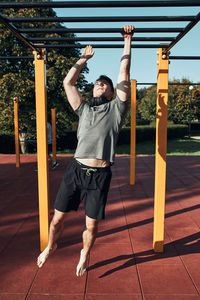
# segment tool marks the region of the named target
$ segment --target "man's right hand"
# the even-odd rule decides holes
[[[123,26],[123,32],[121,33],[125,40],[127,38],[132,38],[132,37],[134,33],[134,26],[132,25],[127,25]]]
[[[84,58],[88,60],[93,57],[94,53],[94,52],[91,45],[89,45],[85,47],[81,56],[81,58]]]

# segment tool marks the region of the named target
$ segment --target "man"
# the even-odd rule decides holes
[[[77,79],[86,62],[93,57],[94,53],[91,46],[87,46],[84,50],[81,57],[68,73],[63,83],[68,100],[72,108],[79,117],[79,125],[77,135],[78,139],[78,143],[74,158],[67,170],[63,178],[55,203],[55,212],[50,227],[49,242],[47,248],[42,252],[38,258],[38,266],[42,267],[49,255],[55,251],[57,247],[56,242],[62,233],[64,220],[66,213],[71,210],[77,210],[81,200],[84,199],[85,212],[86,216],[86,229],[83,233],[83,248],[80,254],[80,259],[76,271],[77,276],[83,275],[86,270],[87,260],[88,256],[96,238],[98,230],[98,224],[99,220],[104,219],[106,201],[112,174],[109,166],[114,162],[115,149],[117,137],[126,111],[130,85],[131,41],[134,27],[131,25],[123,27],[124,46],[117,83],[116,98],[112,100],[114,94],[114,90],[112,82],[107,76],[100,76],[97,80],[94,86],[93,93],[94,97],[89,104],[83,100],[81,95],[76,86]]]

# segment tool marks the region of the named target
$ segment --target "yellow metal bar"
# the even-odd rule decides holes
[[[47,110],[46,87],[45,52],[43,48],[41,56],[34,50],[35,75],[36,102],[36,115],[37,137],[37,144],[38,166],[38,183],[39,205],[39,210],[40,232],[40,247],[42,252],[45,249],[48,243],[49,233],[49,206],[48,183],[48,156],[47,133]]]
[[[154,229],[153,244],[153,248],[155,252],[164,252],[164,226],[165,204],[166,176],[166,163],[167,141],[167,121],[168,99],[168,70],[169,62],[168,53],[166,59],[162,59],[162,49],[158,49],[158,58],[157,65],[158,63],[157,74],[157,99],[156,122],[156,147],[155,170],[155,183],[154,206]]]
[[[13,99],[14,105],[14,121],[15,137],[15,144],[16,160],[16,167],[20,167],[20,157],[19,140],[19,124],[18,113],[19,101],[18,97],[14,97]]]
[[[52,132],[52,150],[53,162],[56,162],[56,112],[55,108],[52,108],[51,111],[51,116]]]
[[[130,153],[130,184],[133,185],[135,184],[135,165],[136,147],[136,84],[137,84],[136,80],[131,80],[131,134]]]

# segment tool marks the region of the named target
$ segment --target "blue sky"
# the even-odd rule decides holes
[[[75,8],[63,8],[54,9],[58,16],[125,16],[176,16],[197,15],[200,10],[200,7],[165,7],[161,8]],[[101,74],[105,74],[111,78],[116,85],[121,55],[123,49],[100,49],[96,48],[94,57],[88,61],[89,74],[86,74],[86,79],[90,82],[94,82],[97,77]],[[157,57],[157,49],[136,49],[132,48],[131,75],[131,79],[135,79],[139,82],[156,82],[156,71],[157,67],[156,63]],[[179,61],[171,60],[169,68],[169,80],[186,78],[194,82],[200,82],[200,61],[178,60]],[[171,55],[176,56],[180,56],[184,55],[189,56],[200,56],[200,21],[182,40],[171,49]],[[126,24],[114,22],[112,23],[64,23],[65,26],[71,28],[87,28],[89,27],[96,28],[106,27],[119,28]],[[139,28],[144,27],[185,27],[189,22],[155,22],[135,22],[134,26]],[[159,33],[161,34],[153,33],[147,34],[135,33],[135,37],[148,36],[168,36],[172,37],[176,35],[176,33]],[[120,34],[105,34],[101,33],[97,34],[92,34],[86,33],[84,34],[77,34],[77,36],[120,36]]]

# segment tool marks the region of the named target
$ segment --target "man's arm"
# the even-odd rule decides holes
[[[125,101],[128,99],[130,88],[130,73],[131,53],[131,41],[133,34],[134,27],[132,25],[128,25],[123,27],[124,31],[122,34],[124,38],[124,48],[122,56],[120,65],[120,69],[117,82],[117,94],[120,99],[120,100]]]
[[[86,46],[81,56],[81,57],[76,63],[69,71],[63,82],[64,88],[69,102],[72,108],[75,110],[79,107],[82,101],[82,96],[78,89],[77,90],[76,84],[79,75],[84,66],[88,59],[90,59],[94,54],[93,50],[91,46]]]

